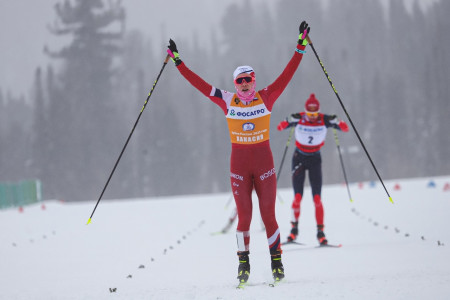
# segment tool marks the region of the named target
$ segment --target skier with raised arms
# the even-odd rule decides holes
[[[304,20],[299,27],[299,39],[292,57],[283,71],[273,83],[257,92],[256,88],[256,78],[254,69],[246,65],[237,67],[233,73],[233,78],[236,92],[229,92],[212,86],[188,68],[181,60],[175,43],[171,38],[168,47],[168,52],[182,76],[203,94],[220,107],[225,115],[228,125],[232,146],[230,164],[230,177],[232,190],[236,204],[238,215],[238,223],[236,232],[239,263],[238,270],[239,287],[245,286],[250,274],[249,250],[250,238],[250,227],[252,216],[252,190],[254,189],[258,197],[261,217],[265,225],[271,260],[271,264],[273,279],[277,282],[284,278],[284,270],[281,258],[280,230],[275,215],[276,187],[276,175],[269,138],[271,112],[274,104],[289,83],[297,69],[303,57],[307,43],[306,36],[310,29]]]

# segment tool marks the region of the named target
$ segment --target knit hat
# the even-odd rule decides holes
[[[248,66],[240,66],[236,68],[236,69],[233,73],[233,79],[235,80],[238,75],[245,73],[250,74],[252,76],[254,76],[254,71],[252,67]]]
[[[313,93],[312,93],[305,103],[305,110],[308,112],[318,112],[320,108],[320,104],[318,100],[315,98],[315,94]]]

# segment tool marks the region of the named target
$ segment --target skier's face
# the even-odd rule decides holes
[[[237,90],[241,92],[246,92],[251,91],[254,86],[255,83],[254,76],[251,75],[246,73],[244,73],[239,75],[238,75],[235,80],[235,85]]]
[[[309,121],[314,123],[315,122],[318,120],[319,113],[317,112],[306,112],[306,115]]]

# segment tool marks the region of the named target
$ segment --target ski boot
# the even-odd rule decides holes
[[[279,282],[280,281],[285,277],[284,272],[284,268],[281,259],[281,250],[270,251],[271,257],[271,262],[272,274],[275,281],[275,282]]]
[[[291,230],[290,234],[287,238],[288,243],[289,242],[293,242],[296,238],[298,234],[298,221],[296,222],[291,222],[292,227]]]
[[[238,274],[237,278],[239,281],[239,285],[238,287],[245,285],[249,278],[250,272],[249,255],[249,251],[244,251],[242,252],[238,252],[239,261]]]
[[[317,229],[318,227],[317,238],[319,242],[320,246],[323,246],[328,244],[328,242],[323,231],[324,227],[324,225],[319,225],[318,224]]]

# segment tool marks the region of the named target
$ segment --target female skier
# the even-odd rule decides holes
[[[276,174],[269,140],[270,118],[273,105],[291,80],[301,61],[307,44],[306,36],[310,29],[304,20],[299,27],[299,38],[294,54],[283,71],[275,81],[266,88],[256,91],[255,86],[255,70],[249,66],[238,66],[233,73],[233,78],[236,92],[230,92],[216,88],[205,81],[187,67],[180,59],[176,44],[172,39],[169,41],[168,52],[182,76],[203,94],[222,109],[226,118],[232,145],[230,168],[231,187],[236,204],[238,215],[238,223],[236,232],[239,263],[238,270],[239,288],[246,283],[250,274],[249,252],[250,234],[250,227],[252,215],[252,190],[255,189],[259,202],[260,213],[266,229],[271,259],[272,274],[275,281],[279,281],[284,278],[284,270],[281,259],[280,231],[275,216],[276,186]]]

